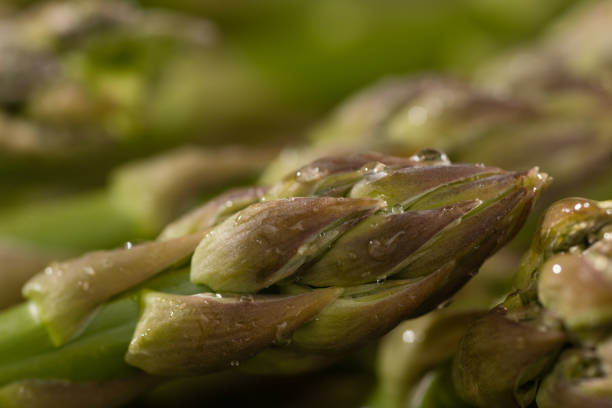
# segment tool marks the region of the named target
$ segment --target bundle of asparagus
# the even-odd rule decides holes
[[[610,333],[611,299],[610,280],[612,204],[579,198],[568,198],[555,203],[545,213],[531,247],[524,257],[516,279],[515,290],[499,305],[488,311],[452,307],[400,325],[383,344],[380,381],[383,389],[378,398],[378,406],[438,408],[462,406],[469,407],[606,407],[612,404],[609,388],[610,363],[608,354]],[[398,357],[398,361],[391,361],[391,355]]]
[[[609,390],[609,357],[606,352],[609,341],[610,295],[609,277],[611,256],[610,227],[612,220],[612,207],[610,203],[581,199],[565,199],[550,208],[543,219],[532,246],[525,257],[517,278],[517,291],[471,326],[462,340],[453,367],[453,375],[458,393],[467,401],[478,406],[527,406],[535,399],[539,407],[611,406],[612,402]]]
[[[0,313],[0,356],[0,403],[9,406],[82,406],[115,406],[168,379],[234,369],[249,373],[297,373],[327,365],[345,353],[385,333],[403,319],[425,313],[444,301],[474,275],[484,260],[511,239],[523,223],[541,190],[549,183],[546,175],[535,170],[517,173],[479,165],[450,164],[444,155],[426,151],[407,159],[375,154],[365,154],[321,159],[293,173],[269,189],[255,187],[229,191],[168,226],[157,240],[118,250],[94,252],[70,261],[52,264],[23,287],[28,302]]]

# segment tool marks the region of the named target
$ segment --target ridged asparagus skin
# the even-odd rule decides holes
[[[47,401],[63,401],[68,388],[75,387],[73,404],[90,389],[106,390],[101,406],[122,403],[135,394],[130,382],[143,386],[138,376],[146,373],[152,384],[180,376],[199,375],[234,369],[250,373],[297,373],[328,365],[349,351],[381,336],[402,320],[429,311],[449,297],[476,273],[482,262],[515,235],[550,178],[534,169],[524,172],[510,172],[480,165],[451,164],[444,154],[429,150],[404,159],[373,153],[324,158],[309,164],[267,189],[251,188],[227,192],[167,227],[158,240],[116,250],[94,252],[70,261],[52,264],[26,284],[23,290],[28,302],[0,313],[0,318],[0,358],[0,400],[7,406],[27,406],[39,396]]]
[[[516,282],[516,290],[501,304],[476,321],[467,331],[460,343],[453,365],[453,377],[456,390],[466,401],[479,407],[527,407],[535,401],[538,407],[612,407],[612,395],[609,390],[610,378],[609,341],[612,312],[612,284],[610,280],[612,256],[612,203],[578,198],[560,200],[550,207],[543,218],[530,250],[524,257]]]

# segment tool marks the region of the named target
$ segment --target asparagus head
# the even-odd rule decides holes
[[[108,381],[145,373],[160,378],[205,374],[235,368],[251,373],[292,373],[320,367],[390,330],[401,320],[428,312],[449,297],[475,274],[484,260],[513,237],[523,223],[541,190],[548,184],[548,177],[534,169],[520,173],[479,165],[451,164],[444,155],[430,151],[408,158],[399,158],[373,153],[323,158],[298,170],[269,188],[251,188],[227,192],[167,227],[158,240],[128,248],[94,252],[66,262],[52,264],[23,287],[28,302],[0,314],[0,330],[11,334],[0,338],[0,384],[13,387],[17,384],[30,387],[52,379],[78,385],[93,383],[108,386]],[[45,387],[45,398],[57,387]]]

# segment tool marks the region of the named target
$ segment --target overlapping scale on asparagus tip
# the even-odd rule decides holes
[[[140,313],[124,357],[126,362],[151,374],[171,376],[201,374],[242,365],[247,372],[297,371],[330,362],[345,352],[389,331],[401,320],[427,312],[445,300],[475,274],[485,259],[514,236],[550,178],[536,169],[525,172],[511,172],[481,165],[451,164],[443,153],[428,149],[406,159],[371,153],[322,158],[300,169],[269,188],[250,188],[228,191],[168,226],[157,241],[112,251],[94,253],[50,267],[29,282],[24,291],[56,345],[78,343],[80,334],[96,321],[97,308],[125,293],[140,303]],[[147,290],[148,279],[182,265],[191,256],[189,287],[175,285],[167,290],[158,283]]]
[[[530,249],[523,260],[516,284],[517,288],[503,303],[475,322],[462,339],[453,366],[454,383],[457,391],[466,401],[480,407],[527,407],[537,398],[538,407],[551,407],[612,406],[608,339],[612,333],[612,203],[570,197],[553,204],[544,215]]]

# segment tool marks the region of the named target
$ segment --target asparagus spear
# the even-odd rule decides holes
[[[550,208],[543,218],[530,250],[525,255],[516,282],[517,291],[471,326],[461,341],[453,366],[454,383],[457,391],[466,401],[477,406],[524,407],[536,400],[537,406],[546,407],[610,406],[609,371],[607,348],[612,313],[610,272],[612,210],[610,203],[574,198],[559,201]]]
[[[431,310],[462,286],[489,256],[516,234],[548,178],[535,170],[517,173],[481,166],[450,164],[443,156],[417,155],[407,160],[373,153],[322,159],[296,171],[264,193],[259,188],[229,192],[179,221],[180,227],[170,226],[159,240],[124,249],[91,253],[75,260],[52,264],[26,284],[23,291],[29,301],[0,314],[0,330],[11,334],[0,339],[0,385],[30,387],[32,381],[62,380],[75,385],[127,378],[143,372],[163,378],[205,374],[234,368],[251,373],[295,373],[326,365],[348,351],[382,335],[402,320]],[[51,401],[51,393],[44,391],[44,398]]]

